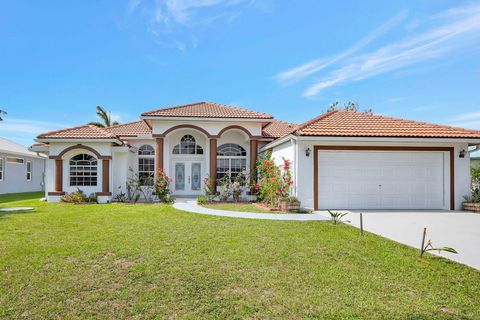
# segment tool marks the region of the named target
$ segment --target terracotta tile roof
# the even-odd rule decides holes
[[[263,128],[262,132],[262,136],[264,137],[273,138],[278,138],[286,135],[294,131],[297,126],[298,125],[290,123],[282,121],[274,120],[269,124]]]
[[[152,131],[145,121],[141,120],[139,121],[133,122],[109,127],[104,129],[108,132],[120,137],[134,137],[140,135],[152,134]]]
[[[232,118],[265,119],[272,119],[274,116],[264,113],[225,105],[209,102],[198,102],[190,104],[178,106],[164,108],[143,113],[142,116],[171,117],[190,117],[213,118]]]
[[[377,115],[361,112],[355,112],[343,110],[335,110],[324,114],[301,125],[295,130],[294,134],[304,136],[324,136],[379,137],[413,137],[436,138],[475,138],[480,139],[480,131],[476,130],[471,130],[442,125],[432,124]]]
[[[113,139],[117,138],[115,135],[109,132],[102,128],[92,125],[85,125],[59,130],[53,131],[41,134],[36,138],[43,139]]]

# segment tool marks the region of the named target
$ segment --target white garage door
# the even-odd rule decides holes
[[[445,190],[449,183],[446,179],[445,168],[446,154],[442,152],[373,151],[354,151],[320,150],[318,157],[318,208],[323,209],[447,209],[447,202]]]

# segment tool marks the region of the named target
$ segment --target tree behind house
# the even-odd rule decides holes
[[[98,116],[101,120],[101,122],[91,122],[88,124],[94,125],[98,127],[104,128],[119,124],[119,122],[115,121],[112,122],[110,112],[107,112],[102,106],[98,106],[96,107]]]

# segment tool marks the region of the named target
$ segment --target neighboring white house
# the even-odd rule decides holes
[[[44,191],[44,187],[45,157],[40,156],[35,153],[30,151],[25,147],[14,142],[0,137],[0,194],[42,191]]]
[[[174,179],[171,186],[174,195],[196,196],[203,193],[203,179],[208,176],[221,177],[245,170],[249,173],[255,164],[259,152],[271,150],[278,164],[283,158],[292,160],[293,192],[307,209],[461,209],[462,197],[469,192],[470,166],[468,147],[480,144],[480,131],[463,129],[392,118],[360,112],[340,111],[329,112],[298,126],[275,120],[269,114],[213,103],[202,102],[160,109],[143,113],[140,121],[111,127],[104,129],[88,125],[45,133],[37,137],[38,144],[30,149],[47,154],[46,179],[46,193],[49,201],[58,201],[63,194],[80,188],[87,193],[97,193],[100,202],[108,202],[117,191],[124,190],[130,168],[141,175],[153,177],[162,169]]]

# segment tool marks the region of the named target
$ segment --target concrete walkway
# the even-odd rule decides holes
[[[223,210],[219,210],[207,208],[197,205],[196,200],[188,199],[176,199],[180,201],[178,201],[173,205],[176,209],[189,212],[208,215],[238,218],[254,219],[273,220],[300,221],[314,221],[329,220],[329,219],[320,214],[316,213],[310,214],[286,214],[264,213],[244,212],[240,212]]]
[[[419,249],[421,245],[423,228],[427,227],[427,234],[426,241],[431,240],[434,247],[451,247],[457,250],[459,254],[454,254],[445,252],[439,253],[435,251],[429,252],[472,267],[480,270],[480,214],[465,212],[439,211],[392,211],[384,210],[380,211],[368,210],[363,211],[364,229],[370,232]],[[349,214],[345,216],[344,220],[351,220],[349,224],[359,228],[360,222],[360,216],[359,211],[349,211]],[[329,213],[323,212],[317,212],[321,215],[327,217]]]

